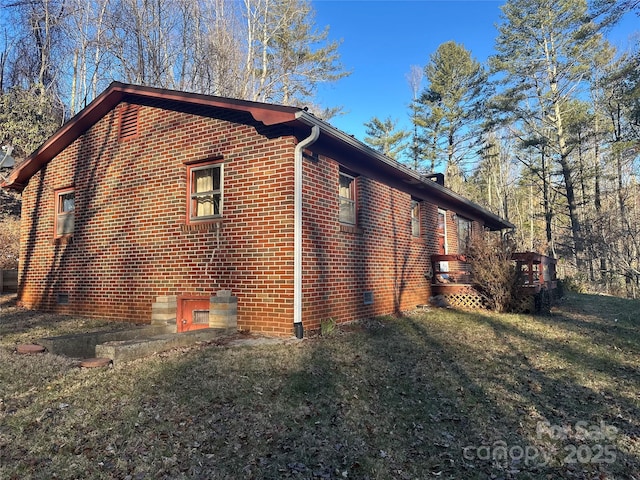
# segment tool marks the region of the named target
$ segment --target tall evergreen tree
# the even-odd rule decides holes
[[[273,46],[273,50],[270,54],[271,70],[273,79],[280,79],[276,84],[280,92],[278,101],[287,105],[302,104],[312,98],[316,88],[319,83],[336,81],[348,75],[339,61],[338,49],[340,44],[338,41],[328,41],[329,29],[317,30],[314,24],[315,13],[307,0],[281,0],[275,4],[284,10],[281,19],[282,27],[275,31]]]
[[[485,97],[487,84],[487,75],[483,67],[463,45],[450,41],[440,45],[436,51],[431,55],[429,63],[425,67],[426,88],[419,100],[424,109],[423,121],[425,126],[427,147],[431,156],[433,167],[441,163],[445,163],[445,171],[450,186],[457,183],[455,177],[460,175],[475,156],[476,149],[481,140],[479,128],[481,105]]]
[[[20,87],[14,87],[5,93],[0,95],[0,145],[11,145],[13,149],[12,156],[18,160],[25,157],[39,147],[63,122],[63,109],[54,96],[45,90],[44,96],[39,88],[24,89]],[[0,150],[0,159],[3,154]]]
[[[584,248],[574,182],[574,169],[570,157],[572,146],[569,142],[565,121],[569,100],[579,95],[589,68],[589,59],[601,48],[600,38],[595,25],[589,18],[586,0],[509,0],[502,8],[503,15],[496,44],[497,55],[493,59],[494,70],[502,75],[502,81],[507,87],[502,96],[502,107],[511,117],[527,124],[550,150],[552,157],[558,164],[562,172],[572,235],[572,249],[579,266]]]

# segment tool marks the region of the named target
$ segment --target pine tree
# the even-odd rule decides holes
[[[329,28],[319,31],[314,26],[314,12],[309,0],[244,0],[245,10],[244,15],[247,20],[246,43],[247,58],[245,65],[245,91],[242,97],[253,100],[280,103],[288,105],[301,105],[312,98],[318,84],[325,82],[333,82],[350,74],[340,65],[338,52],[339,42],[328,40]]]
[[[425,76],[428,84],[419,101],[424,109],[423,121],[425,126],[426,136],[425,142],[434,168],[437,164],[444,163],[449,184],[460,183],[460,178],[456,181],[455,176],[463,175],[467,164],[474,160],[476,148],[481,140],[478,127],[480,119],[481,105],[485,97],[487,82],[487,75],[483,67],[463,45],[451,41],[442,44],[430,57],[430,61],[425,68]]]
[[[389,117],[384,120],[373,117],[369,122],[365,123],[366,131],[365,143],[389,157],[395,160],[398,160],[402,152],[406,149],[407,145],[405,141],[411,134],[404,130],[396,130],[397,122]]]
[[[574,182],[574,167],[570,158],[572,151],[565,122],[569,100],[576,97],[581,90],[589,68],[589,59],[602,47],[595,23],[589,20],[586,0],[510,0],[502,7],[503,18],[496,41],[497,54],[492,60],[494,70],[503,76],[502,83],[508,87],[502,94],[502,108],[511,118],[524,123],[538,138],[561,169],[572,234],[572,250],[579,267],[582,263],[583,241]]]

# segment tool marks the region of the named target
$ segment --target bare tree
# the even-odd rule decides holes
[[[424,77],[424,69],[417,65],[412,65],[409,72],[405,76],[412,95],[411,101],[409,106],[410,118],[412,126],[410,150],[411,166],[414,170],[421,170],[425,157],[424,139],[422,132],[425,126],[422,109],[421,105],[419,101]],[[435,169],[435,157],[432,156],[431,172]]]
[[[70,13],[66,26],[66,36],[72,56],[72,69],[69,88],[69,101],[70,113],[74,114],[88,104],[106,85],[104,74],[110,71],[109,56],[110,41],[107,35],[105,22],[109,12],[110,0],[68,0]]]
[[[244,0],[247,29],[246,34],[245,97],[254,100],[280,103],[292,105],[304,103],[314,95],[316,86],[323,82],[333,82],[349,74],[339,62],[338,48],[340,43],[328,41],[328,28],[321,31],[315,31],[313,11],[308,0]]]
[[[10,85],[31,89],[35,85],[34,92],[43,98],[49,93],[57,94],[61,71],[57,67],[59,59],[63,52],[64,26],[68,13],[66,0],[33,0],[6,3],[3,7],[8,18],[13,23],[14,41],[14,53],[10,70]]]

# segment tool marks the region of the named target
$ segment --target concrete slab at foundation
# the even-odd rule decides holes
[[[148,338],[153,336],[175,332],[175,326],[146,326],[115,331],[111,331],[91,332],[79,334],[74,334],[52,337],[48,337],[39,339],[38,343],[46,348],[49,353],[66,356],[74,358],[88,358],[95,357],[95,351],[96,345],[107,342],[132,340]]]
[[[95,355],[99,357],[111,358],[114,364],[125,361],[129,361],[148,356],[175,348],[189,346],[200,341],[209,341],[235,333],[236,329],[212,328],[206,328],[188,332],[171,334],[158,335],[147,338],[105,342],[100,344],[95,347]]]

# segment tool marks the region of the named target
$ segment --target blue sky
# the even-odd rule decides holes
[[[495,26],[500,22],[500,6],[505,2],[488,0],[463,1],[451,0],[311,0],[316,13],[316,25],[319,29],[329,26],[331,40],[342,40],[340,51],[342,63],[352,74],[334,84],[320,87],[317,102],[325,106],[342,106],[345,114],[331,119],[330,123],[361,140],[365,137],[365,123],[375,116],[383,119],[389,116],[399,121],[402,128],[409,128],[407,110],[412,95],[406,77],[412,65],[425,66],[430,56],[442,43],[451,40],[463,44],[477,60],[484,62],[492,53],[497,30]],[[640,30],[640,18],[629,15],[609,40],[622,49],[628,48],[632,32]]]

